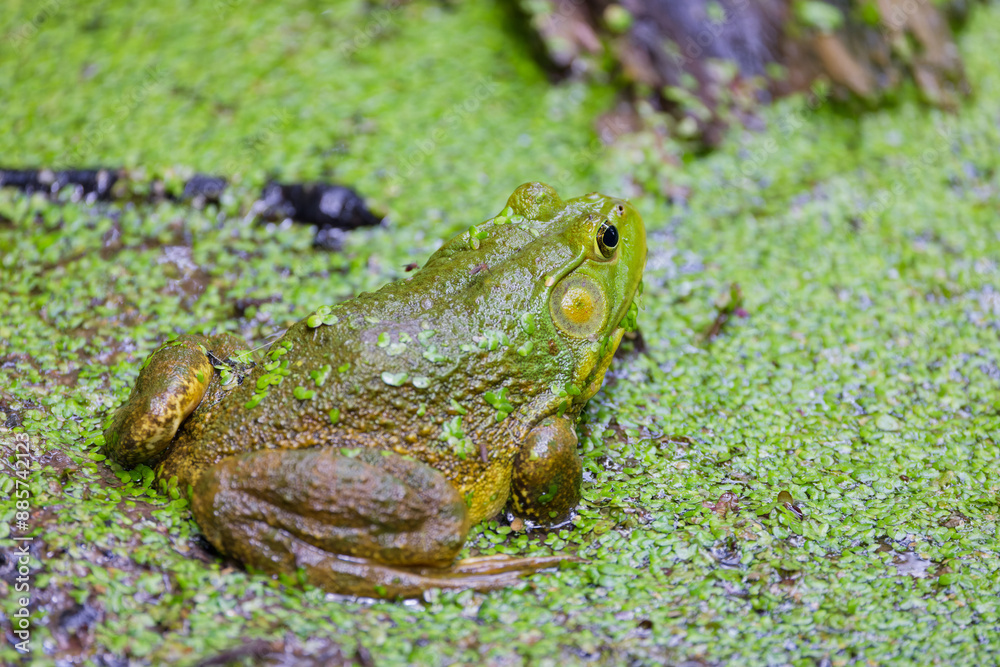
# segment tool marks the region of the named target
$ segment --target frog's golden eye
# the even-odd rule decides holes
[[[585,275],[574,275],[564,279],[555,286],[551,294],[549,303],[552,319],[559,328],[568,335],[582,338],[594,334],[604,325],[607,313],[607,302],[603,291],[595,280]]]
[[[598,247],[602,255],[606,258],[610,258],[614,255],[614,251],[619,242],[619,234],[617,228],[606,219],[601,225],[598,231],[597,240]]]

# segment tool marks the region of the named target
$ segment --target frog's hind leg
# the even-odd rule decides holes
[[[222,552],[257,570],[274,573],[302,571],[307,581],[332,592],[386,598],[417,596],[431,588],[491,590],[511,585],[526,573],[558,564],[564,557],[469,559],[452,565],[464,542],[469,526],[466,504],[456,489],[440,472],[420,462],[390,452],[374,450],[341,450],[331,446],[296,450],[267,449],[226,458],[202,474],[194,488],[192,503],[193,514],[210,541]]]
[[[128,399],[114,414],[110,425],[105,431],[105,448],[110,458],[126,468],[131,468],[141,463],[154,463],[172,440],[180,425],[201,402],[213,377],[214,369],[209,351],[222,360],[244,343],[228,333],[215,336],[185,335],[163,345],[149,356],[143,366]]]

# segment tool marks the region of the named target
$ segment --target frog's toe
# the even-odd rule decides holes
[[[559,566],[562,562],[585,562],[582,558],[571,555],[560,555],[529,557],[515,557],[497,554],[495,555],[466,558],[455,563],[451,570],[452,576],[482,576],[512,574],[518,577],[541,570]]]
[[[466,558],[447,568],[426,568],[413,572],[395,572],[395,576],[409,577],[407,581],[409,587],[406,595],[401,597],[412,597],[432,588],[455,590],[470,590],[486,591],[502,589],[517,584],[523,577],[545,569],[554,568],[565,562],[583,562],[581,558],[574,556],[513,557],[502,555]]]
[[[509,587],[519,583],[523,577],[541,570],[558,566],[562,562],[581,560],[574,557],[555,556],[532,558],[501,557],[482,561],[478,559],[465,559],[448,568],[391,566],[366,558],[347,557],[322,551],[310,545],[299,543],[291,546],[296,556],[296,563],[310,583],[338,593],[388,599],[417,597],[430,589],[491,591]]]
[[[129,398],[114,414],[111,424],[105,431],[105,447],[110,458],[127,469],[139,464],[153,462],[172,440],[182,422],[199,404],[204,396],[214,372],[204,344],[208,340],[201,336],[184,336],[167,343],[150,355],[140,372]]]

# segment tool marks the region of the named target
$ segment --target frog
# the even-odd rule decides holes
[[[321,306],[289,328],[259,357],[245,351],[245,340],[231,333],[183,334],[157,348],[144,361],[127,400],[108,418],[104,438],[106,455],[125,469],[148,465],[164,490],[187,496],[193,518],[215,550],[257,572],[292,576],[333,593],[380,598],[418,597],[431,588],[497,590],[573,557],[567,555],[459,557],[471,527],[508,509],[512,516],[540,527],[564,523],[581,500],[583,469],[575,426],[586,403],[599,391],[624,334],[634,329],[647,251],[644,221],[629,201],[594,193],[563,201],[550,185],[531,181],[516,188],[499,214],[452,237],[407,277],[337,304]]]

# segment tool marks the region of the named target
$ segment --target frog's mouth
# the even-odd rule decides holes
[[[644,286],[641,276],[629,301],[623,301],[623,305],[620,309],[620,313],[615,314],[619,317],[617,329],[621,329],[625,332],[633,332],[637,330],[637,317],[641,302],[641,298]],[[623,306],[627,302],[629,306]]]
[[[641,304],[641,299],[644,286],[641,275],[628,293],[630,298],[623,299],[618,307],[608,318],[608,322],[616,322],[613,326],[608,327],[609,333],[608,338],[613,339],[613,344],[606,344],[611,350],[601,348],[601,358],[613,356],[621,339],[626,334],[637,330],[637,319]]]
[[[640,280],[630,300],[622,303],[623,305],[615,315],[618,319],[618,323],[611,334],[616,338],[613,348],[609,353],[609,357],[613,357],[621,340],[625,334],[634,332],[638,330],[637,320],[639,311],[641,307],[641,298],[643,290],[643,282]]]

